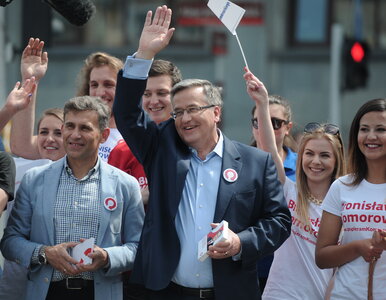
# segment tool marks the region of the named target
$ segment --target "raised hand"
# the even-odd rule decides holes
[[[45,74],[47,70],[48,62],[48,56],[47,52],[42,52],[44,45],[44,41],[40,41],[37,37],[36,39],[32,38],[31,37],[28,44],[25,48],[22,54],[21,63],[21,73],[23,82],[33,76],[35,77],[36,81],[39,81]]]
[[[249,70],[246,66],[245,69],[246,73],[244,74],[244,78],[246,82],[247,87],[247,91],[251,99],[255,101],[257,105],[268,104],[268,94],[267,90],[262,82],[251,72]]]
[[[262,150],[266,151],[271,153],[277,169],[280,182],[284,184],[286,177],[284,168],[282,160],[277,148],[274,131],[270,117],[269,104],[268,94],[267,90],[262,82],[245,66],[245,71],[244,78],[246,82],[247,92],[252,100],[255,102],[257,115],[259,133],[257,143]]]
[[[149,59],[153,59],[155,55],[167,46],[174,32],[175,28],[169,28],[171,20],[172,12],[166,5],[161,6],[163,7],[158,7],[153,18],[152,17],[152,11],[148,11],[142,33],[140,38],[138,52],[137,50],[136,58]]]
[[[31,100],[32,95],[36,88],[36,86],[35,77],[30,77],[32,78],[25,80],[22,86],[19,81],[15,85],[15,86],[8,96],[6,102],[5,106],[6,108],[12,115],[23,109],[27,107]]]

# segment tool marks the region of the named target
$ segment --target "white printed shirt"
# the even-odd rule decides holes
[[[342,244],[346,244],[356,240],[366,239],[371,238],[374,230],[379,229],[386,230],[386,183],[382,184],[372,184],[365,180],[356,186],[346,185],[352,181],[352,177],[349,174],[336,180],[332,185],[324,201],[322,209],[330,213],[339,216],[342,220],[343,231]],[[351,299],[367,299],[367,288],[369,264],[361,257],[360,257],[340,267],[337,272],[334,287],[332,291],[331,299]],[[373,281],[373,300],[385,300],[386,290],[386,253],[384,253],[378,261],[375,267]]]
[[[117,144],[123,141],[123,138],[117,128],[110,128],[110,133],[108,138],[104,143],[100,144],[98,152],[99,156],[103,161],[107,162],[109,156],[111,152]]]
[[[313,203],[309,203],[309,225],[305,224],[299,217],[296,211],[297,199],[297,191],[296,184],[287,177],[284,186],[284,193],[292,218],[291,235],[274,254],[274,259],[268,277],[262,298],[264,300],[281,299],[302,299],[323,300],[325,292],[332,274],[332,269],[320,270],[315,263],[315,246],[321,218],[322,211],[321,207]]]

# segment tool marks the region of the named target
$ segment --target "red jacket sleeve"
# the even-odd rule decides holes
[[[122,141],[112,150],[109,156],[108,161],[109,164],[116,167],[134,177],[138,180],[141,188],[147,187],[147,180],[145,172],[143,167],[135,157],[130,149],[126,143],[126,142]]]

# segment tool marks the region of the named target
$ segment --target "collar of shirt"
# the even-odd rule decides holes
[[[207,156],[205,160],[205,161],[209,159],[215,155],[216,153],[221,159],[223,156],[223,143],[224,139],[221,130],[217,129],[217,134],[218,132],[219,137],[218,141],[215,147]],[[190,149],[195,158],[201,160],[197,154],[197,150],[193,148],[190,147]]]
[[[201,160],[194,149],[191,149],[192,153],[189,170],[186,178],[184,187],[175,220],[175,224],[181,247],[180,260],[172,280],[176,283],[188,287],[213,287],[213,280],[211,258],[201,263],[197,258],[197,247],[198,243],[211,229],[210,225],[213,221],[214,217],[221,172],[224,139],[221,131],[218,131],[219,137],[217,144],[211,152],[206,156],[205,160]]]
[[[64,161],[64,168],[68,176],[73,177],[78,181],[84,181],[88,179],[99,170],[100,166],[100,159],[98,155],[97,160],[97,161],[95,165],[91,168],[86,176],[81,179],[77,179],[73,174],[73,172],[70,166],[68,164],[67,157],[66,155],[66,159]]]
[[[284,146],[283,148],[285,149],[286,153],[287,153],[286,158],[283,164],[284,164],[284,168],[287,169],[294,171],[296,170],[297,153],[293,152],[289,147]]]

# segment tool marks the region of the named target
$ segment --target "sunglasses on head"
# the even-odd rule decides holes
[[[280,119],[278,118],[272,117],[271,120],[272,125],[274,130],[276,130],[280,129],[283,125],[283,124],[287,124],[290,122],[287,120]],[[258,122],[257,118],[255,118],[251,119],[251,120],[253,128],[258,129]]]
[[[323,129],[325,133],[331,134],[334,135],[338,135],[339,133],[339,128],[337,125],[331,124],[321,124],[317,122],[312,122],[305,125],[304,130],[305,133],[312,133],[317,130],[321,128]]]

